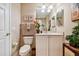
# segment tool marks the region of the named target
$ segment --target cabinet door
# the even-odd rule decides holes
[[[36,36],[36,55],[39,56],[48,56],[48,37],[46,36]]]
[[[51,56],[62,56],[63,54],[63,36],[49,36],[48,39],[49,37],[48,42],[48,53],[49,51],[48,55]]]

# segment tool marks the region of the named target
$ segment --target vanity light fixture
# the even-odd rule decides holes
[[[43,4],[42,9],[45,9],[47,7],[44,5]]]
[[[44,13],[46,8],[47,10],[46,11],[46,12],[50,12],[52,10],[53,6],[51,5],[47,6],[49,7],[47,9],[45,3],[43,6],[42,4],[42,8],[41,12]]]
[[[52,10],[48,9],[47,12],[50,12]]]
[[[52,9],[53,7],[51,4],[48,8],[48,9]]]
[[[43,13],[46,11],[43,9],[40,11]]]

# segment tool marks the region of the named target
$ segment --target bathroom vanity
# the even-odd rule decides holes
[[[36,34],[36,56],[62,56],[63,54],[63,39],[64,41],[63,33],[39,33],[41,34]]]

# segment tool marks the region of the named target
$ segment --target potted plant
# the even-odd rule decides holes
[[[39,27],[40,29],[40,25],[37,21],[35,25],[35,27],[38,34],[40,31]]]
[[[79,24],[73,28],[73,30],[72,35],[67,35],[66,38],[69,42],[71,46],[78,48],[79,48]]]

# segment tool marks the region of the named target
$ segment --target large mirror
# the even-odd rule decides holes
[[[36,20],[40,25],[40,31],[42,32],[51,31],[51,27],[54,27],[54,25],[50,24],[55,21],[52,21],[56,19],[53,19],[51,15],[53,8],[54,4],[48,3],[44,3],[46,4],[38,4],[36,11]],[[55,24],[54,22],[53,24]]]

